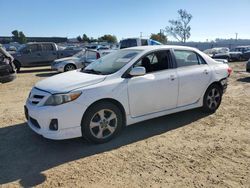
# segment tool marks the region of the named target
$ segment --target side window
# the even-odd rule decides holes
[[[143,46],[147,46],[148,44],[148,43],[147,39],[141,39],[141,45]]]
[[[53,51],[54,49],[52,44],[45,44],[41,45],[43,46],[43,51]]]
[[[146,73],[154,72],[162,70],[169,69],[171,64],[171,56],[170,52],[166,50],[167,51],[162,51],[154,52],[145,56],[134,65],[135,66],[142,66],[146,69]]]
[[[32,53],[40,51],[39,45],[35,44],[31,44],[33,45],[28,45],[25,52],[27,52],[28,54],[28,52]]]
[[[191,66],[194,65],[206,64],[206,63],[199,55],[192,51],[184,50],[174,50],[174,54],[177,62],[177,67]]]

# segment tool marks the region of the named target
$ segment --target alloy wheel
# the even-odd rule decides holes
[[[103,109],[95,113],[90,122],[90,126],[89,126],[91,134],[96,138],[99,139],[103,139],[107,138],[112,135],[115,131],[117,127],[117,116],[114,111],[113,111],[109,109]]]
[[[221,96],[219,90],[216,88],[212,88],[208,94],[207,97],[207,106],[212,110],[217,108],[220,102]]]
[[[74,70],[76,69],[74,65],[69,64],[69,66],[68,64],[65,68],[65,71],[69,71]]]

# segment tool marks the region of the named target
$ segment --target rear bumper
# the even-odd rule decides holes
[[[223,78],[220,82],[223,89],[223,93],[225,93],[228,85],[228,81],[226,77],[224,80]]]

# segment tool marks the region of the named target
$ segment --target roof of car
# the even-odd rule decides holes
[[[151,46],[142,46],[132,47],[128,49],[141,50],[150,50],[165,49],[170,49],[175,48],[173,49],[188,50],[198,50],[195,48],[185,46],[169,45],[153,45]],[[124,48],[127,49],[129,48]]]

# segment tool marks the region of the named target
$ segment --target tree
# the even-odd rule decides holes
[[[12,33],[13,37],[12,35],[13,41],[17,42],[19,37],[19,33],[18,30],[14,30],[13,32],[12,30]]]
[[[98,37],[98,41],[102,42],[105,41],[109,43],[117,43],[117,39],[115,35],[114,35],[107,34],[103,36],[99,38]]]
[[[26,37],[22,31],[20,32],[19,33],[19,43],[22,44],[26,43],[27,41]]]
[[[191,35],[190,30],[191,32],[191,28],[189,24],[192,18],[192,15],[187,12],[186,10],[181,9],[177,11],[180,17],[176,20],[169,20],[170,26],[167,26],[166,28],[166,32],[171,35],[179,41],[184,43],[189,39]]]
[[[12,30],[12,34],[13,36],[12,37],[14,42],[19,42],[17,43],[23,44],[27,42],[27,41],[26,37],[22,31],[19,32],[18,30],[14,30],[13,32]]]
[[[77,38],[78,42],[82,42],[82,40],[81,36],[78,36]]]
[[[150,39],[158,41],[164,44],[167,43],[167,36],[162,33],[153,34],[153,32],[150,37]]]
[[[90,42],[90,38],[85,34],[83,34],[82,39],[83,42],[88,42],[89,43]]]

